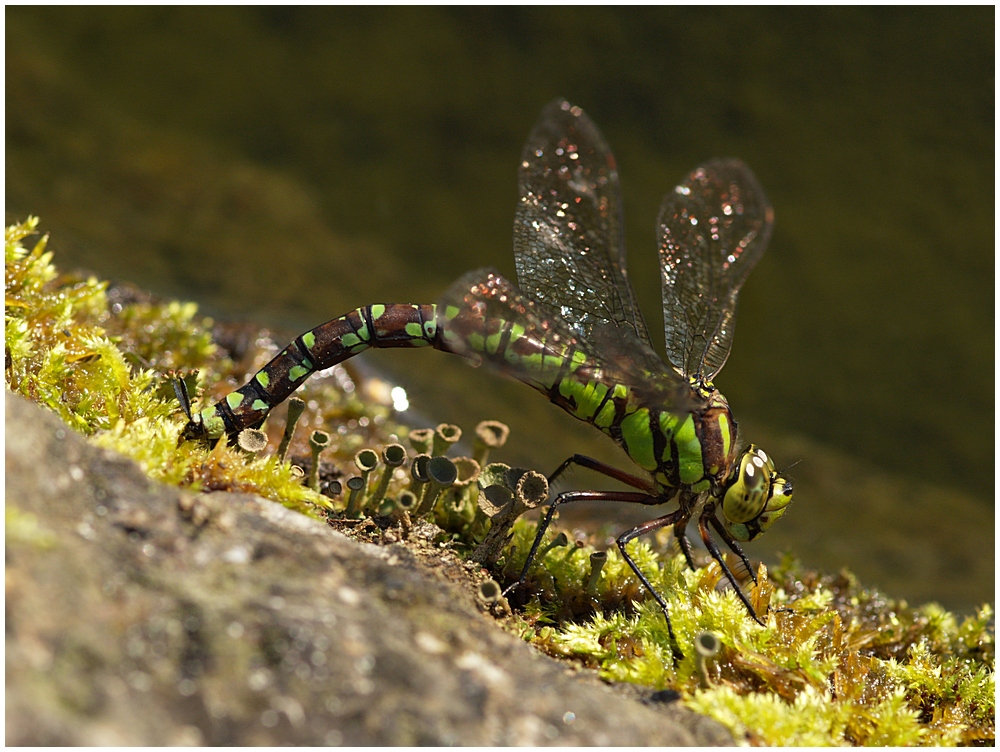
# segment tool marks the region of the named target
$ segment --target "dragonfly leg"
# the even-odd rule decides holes
[[[610,477],[630,486],[647,492],[651,494],[655,492],[655,488],[650,480],[633,475],[601,461],[579,454],[575,454],[566,460],[547,478],[550,486],[572,465],[576,465],[593,470],[606,476]]]
[[[570,491],[561,493],[553,500],[539,526],[531,548],[519,577],[517,581],[504,590],[504,595],[523,584],[529,571],[541,542],[551,523],[558,506],[577,501],[613,501],[638,504],[653,505],[664,503],[664,498],[639,492],[619,491]]]
[[[697,497],[685,491],[682,491],[679,500],[680,508],[685,513],[679,517],[674,524],[674,534],[683,553],[690,569],[695,570],[697,568],[694,562],[692,549],[689,541],[686,535],[686,529],[694,508],[693,503]]]
[[[698,526],[703,541],[714,559],[719,563],[720,567],[749,613],[755,621],[764,626],[764,622],[758,617],[752,605],[728,566],[725,562],[717,545],[710,535],[708,528],[709,519],[714,518],[715,503],[708,503],[699,518]]]
[[[682,508],[661,517],[646,522],[620,535],[616,541],[623,558],[636,575],[645,588],[649,591],[660,606],[664,614],[674,653],[676,658],[682,658],[683,654],[679,650],[672,626],[666,601],[651,584],[648,579],[629,555],[626,549],[627,543],[639,536],[668,525],[674,525],[688,514],[687,510]]]
[[[693,555],[690,543],[686,536],[686,526],[690,518],[690,514],[679,520],[674,527],[674,534],[683,553],[690,569],[694,570],[697,569],[693,559]]]
[[[712,526],[727,545],[742,561],[748,570],[755,585],[758,584],[756,573],[738,542],[732,537],[714,514],[708,519]]]

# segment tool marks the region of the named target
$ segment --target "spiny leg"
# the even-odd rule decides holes
[[[668,525],[675,525],[687,514],[687,510],[682,508],[673,512],[642,524],[620,535],[616,541],[623,558],[644,586],[652,595],[660,606],[664,614],[675,658],[683,658],[673,631],[667,604],[665,600],[652,585],[648,579],[629,555],[626,549],[627,543],[639,536]]]
[[[747,557],[738,542],[732,537],[714,514],[708,519],[712,526],[727,545],[742,561],[746,567],[755,585],[759,584],[757,580],[756,574]]]
[[[563,462],[548,478],[549,486],[553,485],[560,476],[572,465],[577,465],[597,472],[617,480],[625,484],[652,494],[656,491],[651,481],[631,474],[611,465],[581,454],[575,454]]]
[[[681,508],[684,513],[674,524],[674,534],[689,566],[693,570],[697,569],[693,558],[693,554],[690,543],[686,536],[686,529],[694,508],[693,503],[698,496],[682,490],[678,500]]]
[[[703,541],[714,559],[719,563],[720,567],[749,613],[755,621],[764,626],[764,622],[758,617],[752,605],[723,558],[721,552],[709,533],[707,525],[710,518],[714,517],[715,505],[713,501],[706,506],[699,518],[698,527]]]
[[[563,504],[579,501],[612,501],[648,505],[657,505],[665,502],[662,498],[639,492],[617,491],[571,491],[561,493],[553,500],[539,526],[534,540],[518,580],[503,591],[504,596],[524,583],[541,542],[551,523],[557,507]]]
[[[687,524],[690,519],[690,514],[684,516],[675,523],[674,528],[674,534],[690,569],[694,570],[697,569],[693,559],[693,554],[690,543],[686,536],[686,528]]]
[[[709,521],[733,552],[741,558],[755,584],[758,584],[755,573],[748,559],[736,540],[726,530],[714,514],[709,517]],[[674,533],[680,547],[691,569],[696,569],[693,559],[693,553],[689,541],[686,536],[686,527],[690,517],[690,513],[681,518],[674,526]],[[689,496],[681,496],[681,508],[690,508],[688,504],[693,498]]]

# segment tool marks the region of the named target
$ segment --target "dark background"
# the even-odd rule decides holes
[[[743,289],[733,354],[718,381],[746,435],[786,464],[800,459],[793,509],[753,552],[769,561],[779,547],[834,572],[844,565],[893,593],[962,608],[993,597],[994,363],[994,12],[992,8],[737,9],[723,8],[625,9],[21,8],[7,12],[7,220],[39,213],[64,268],[78,266],[197,302],[217,318],[252,318],[294,334],[365,302],[433,302],[455,277],[486,264],[512,275],[511,228],[520,148],[542,106],[558,94],[585,108],[602,129],[618,159],[623,188],[631,274],[651,331],[660,329],[654,222],[660,200],[694,165],[716,156],[739,156],[751,165],[776,209],[772,246]],[[615,457],[591,428],[577,425],[523,387],[449,363],[438,353],[378,353],[368,360],[411,387],[411,404],[429,418],[471,425],[485,416],[509,420],[516,430],[510,458],[544,469],[576,450]]]

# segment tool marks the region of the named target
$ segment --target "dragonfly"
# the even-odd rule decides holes
[[[739,289],[767,247],[774,213],[756,177],[740,159],[717,159],[701,165],[663,199],[657,221],[666,361],[656,354],[627,274],[620,184],[615,160],[602,134],[582,109],[559,98],[544,108],[523,149],[513,235],[517,285],[490,268],[470,272],[451,286],[437,304],[373,304],[358,308],[300,335],[241,387],[194,415],[184,431],[187,438],[231,438],[247,427],[258,427],[271,409],[288,397],[308,376],[371,348],[430,347],[486,364],[540,391],[553,403],[613,439],[642,472],[630,472],[576,453],[549,475],[550,485],[575,465],[620,481],[631,490],[572,490],[559,493],[547,507],[519,578],[506,592],[523,584],[558,508],[582,500],[656,507],[676,501],[678,508],[621,533],[616,541],[621,556],[662,609],[675,651],[679,654],[667,603],[627,551],[629,541],[669,525],[691,569],[696,568],[686,526],[696,518],[701,539],[753,619],[761,621],[712,537],[712,530],[757,578],[740,543],[755,540],[786,512],[792,497],[792,482],[763,450],[751,443],[743,449],[728,401],[712,383],[730,354]]]

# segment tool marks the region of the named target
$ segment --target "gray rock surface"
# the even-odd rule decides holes
[[[6,405],[6,742],[15,745],[345,744],[520,745],[576,744],[667,745],[732,743],[722,726],[671,704],[644,703],[582,671],[540,655],[477,610],[472,597],[420,563],[406,547],[358,544],[324,525],[254,496],[229,494],[195,495],[149,481],[131,461],[88,444],[51,414],[7,392]]]

